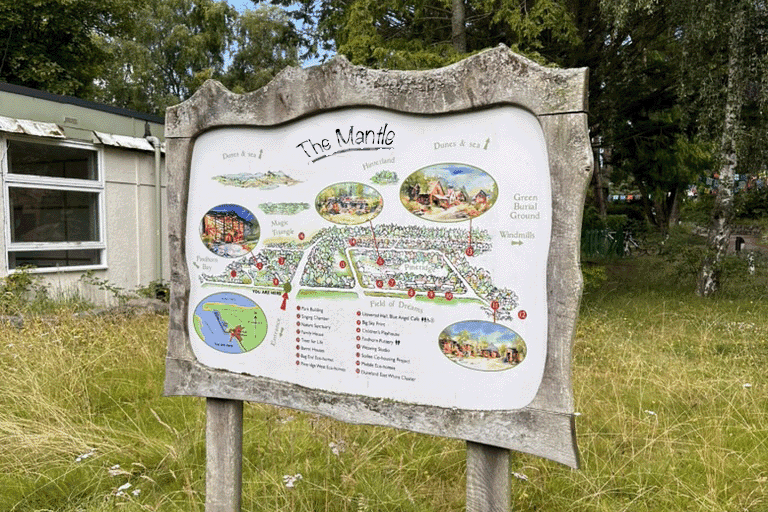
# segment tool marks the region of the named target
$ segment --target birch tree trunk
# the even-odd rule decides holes
[[[697,295],[707,297],[713,295],[720,287],[721,268],[729,245],[733,212],[733,190],[735,171],[737,166],[736,133],[739,128],[738,120],[743,101],[740,61],[739,56],[742,47],[744,34],[744,8],[738,6],[730,30],[728,69],[728,81],[726,87],[726,103],[724,111],[724,120],[720,151],[721,166],[719,172],[720,185],[715,200],[708,236],[708,252],[704,259],[697,283]]]

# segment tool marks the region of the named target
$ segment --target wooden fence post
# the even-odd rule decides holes
[[[511,502],[511,489],[510,485],[509,456],[510,450],[502,448],[467,441],[467,489],[466,512],[510,512]]]
[[[231,400],[212,398],[206,398],[206,493],[205,512],[241,512],[242,480],[243,413],[243,402],[239,400]]]

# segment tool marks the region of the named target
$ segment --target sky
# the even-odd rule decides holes
[[[243,12],[247,8],[254,9],[256,4],[250,0],[227,0],[227,3],[236,8],[239,12]]]

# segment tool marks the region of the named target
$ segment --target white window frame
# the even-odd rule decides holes
[[[107,268],[106,220],[105,215],[105,188],[103,148],[93,144],[70,140],[62,141],[30,137],[0,136],[0,164],[2,168],[4,201],[3,212],[6,220],[4,228],[6,269],[11,274],[18,270],[11,267],[11,252],[34,251],[98,250],[100,254],[99,263],[90,265],[43,267],[27,270],[36,273],[46,273],[78,271]],[[10,188],[45,189],[93,193],[97,194],[97,221],[98,241],[62,242],[11,242],[11,223]],[[86,150],[94,153],[96,179],[90,180],[17,174],[12,173],[9,167],[8,141],[15,141],[53,146],[67,147]]]

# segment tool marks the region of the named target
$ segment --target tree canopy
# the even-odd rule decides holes
[[[126,32],[129,15],[132,9],[132,0],[38,0],[34,1],[10,1],[0,2],[0,81],[32,87],[54,93],[86,97],[93,94],[96,79],[100,77],[107,55],[97,41],[99,37],[115,37]]]

